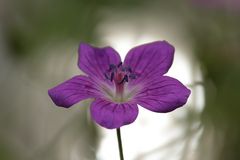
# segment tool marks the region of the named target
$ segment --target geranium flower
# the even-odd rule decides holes
[[[78,75],[53,88],[48,91],[49,95],[57,106],[68,108],[82,100],[90,98],[94,99],[91,104],[90,111],[92,119],[97,123],[102,126],[109,129],[119,128],[124,125],[134,122],[138,114],[138,108],[137,104],[151,111],[156,112],[164,113],[172,111],[177,108],[183,106],[186,102],[190,94],[190,90],[185,87],[182,83],[175,79],[164,75],[169,69],[173,61],[174,51],[174,47],[165,41],[158,41],[141,45],[131,49],[126,56],[124,61],[122,62],[118,53],[111,47],[98,48],[84,43],[80,44],[78,52],[79,52],[78,67],[87,75]]]

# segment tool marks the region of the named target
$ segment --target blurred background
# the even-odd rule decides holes
[[[141,108],[139,116],[133,124],[122,127],[122,136],[126,160],[240,160],[240,154],[240,91],[240,0],[170,0],[166,1],[156,0],[65,0],[0,0],[0,7],[0,137],[0,160],[118,160],[117,140],[115,130],[106,130],[93,123],[89,114],[89,106],[92,100],[86,100],[69,109],[60,108],[55,106],[48,97],[47,90],[81,72],[77,66],[77,50],[80,42],[86,42],[100,47],[109,45],[115,48],[124,57],[129,49],[135,45],[158,40],[165,40],[174,45],[176,50],[174,63],[168,74],[180,80],[192,90],[188,103],[183,107],[167,114],[157,114]]]

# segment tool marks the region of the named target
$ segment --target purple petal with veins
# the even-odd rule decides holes
[[[91,115],[96,123],[97,123],[106,128],[110,129],[119,128],[124,125],[130,124],[130,123],[134,122],[137,117],[138,113],[138,109],[137,104],[133,103],[116,103],[102,99],[96,99],[91,105]]]

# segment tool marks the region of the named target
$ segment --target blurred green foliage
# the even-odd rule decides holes
[[[66,1],[62,0],[38,1],[24,0],[20,1],[16,0],[9,1],[5,1],[6,8],[1,20],[3,25],[5,41],[13,57],[24,58],[36,53],[32,51],[45,44],[51,44],[58,41],[62,42],[73,41],[77,45],[80,41],[95,43],[100,39],[95,31],[99,24],[104,18],[100,13],[106,10],[112,10],[117,9],[123,12],[139,8],[145,13],[144,6],[152,4],[154,9],[158,5],[160,10],[168,10],[177,15],[182,15],[182,20],[186,25],[193,44],[194,52],[199,60],[204,73],[204,82],[206,101],[206,105],[201,115],[201,121],[208,129],[208,125],[213,125],[215,132],[215,136],[216,148],[211,149],[213,153],[217,150],[214,160],[236,160],[240,159],[240,128],[238,123],[240,122],[240,103],[239,99],[240,95],[240,44],[240,12],[235,11],[201,7],[195,6],[189,1],[179,2],[172,0],[168,2],[157,1],[137,0],[72,0]],[[4,160],[11,160],[16,159],[12,150],[13,149],[4,138],[0,138],[1,142],[0,147],[0,158]],[[203,158],[206,151],[204,147],[209,143],[203,141],[199,150],[199,159]],[[83,128],[70,129],[80,134],[81,130],[85,130]],[[40,157],[46,159],[50,153],[46,151],[45,157]],[[222,148],[218,149],[217,142],[221,143]],[[202,136],[209,136],[207,132]],[[93,138],[96,131],[93,129]],[[95,143],[95,139],[92,139],[92,143]],[[7,128],[8,123],[3,126]],[[189,115],[190,118],[196,115]],[[79,124],[74,124],[75,127]]]
[[[62,0],[40,1],[33,1],[27,0],[21,1],[15,0],[9,3],[11,9],[7,11],[6,26],[5,25],[7,39],[9,46],[13,51],[11,52],[16,55],[21,56],[27,54],[31,54],[32,49],[49,41],[54,40],[62,41],[66,40],[70,40],[78,42],[82,41],[89,42],[96,42],[98,38],[94,32],[98,23],[104,18],[99,13],[99,11],[105,8],[110,7],[111,9],[120,7],[124,8],[128,8],[135,7],[143,2],[143,0],[134,0],[130,1],[126,0],[119,1],[115,0],[72,0],[66,1]]]
[[[199,10],[193,18],[190,26],[192,35],[195,45],[195,52],[205,70],[206,106],[201,118],[205,123],[212,122],[216,128],[216,131],[222,134],[223,147],[216,157],[219,160],[235,160],[240,159],[239,150],[240,152],[240,128],[238,124],[240,121],[240,100],[239,102],[240,80],[240,45],[239,47],[240,39],[240,13],[226,11],[206,10]]]

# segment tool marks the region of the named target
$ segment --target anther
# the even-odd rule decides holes
[[[123,63],[121,62],[117,65],[111,64],[109,65],[109,69],[107,71],[104,75],[106,79],[112,81],[110,82],[115,81],[115,77],[118,84],[123,84],[125,82],[129,82],[129,80],[136,79],[138,76],[138,74],[136,74],[132,71],[131,67],[127,66],[123,66]]]
[[[128,82],[128,76],[126,74],[124,77],[126,82]]]
[[[120,62],[117,66],[118,68],[122,66],[122,62]]]
[[[107,80],[110,80],[110,78],[106,72],[104,75]]]
[[[122,71],[132,73],[132,69],[129,67],[122,67]]]
[[[110,64],[109,67],[108,71],[112,71],[114,69],[115,71],[116,67],[114,64]]]
[[[114,76],[114,72],[112,72],[111,75],[110,80],[113,81]]]
[[[136,79],[136,75],[132,73],[129,75],[129,78],[134,79]]]
[[[122,67],[121,70],[121,71],[125,72],[126,71],[126,67]]]
[[[128,66],[128,70],[131,74],[132,73],[132,69],[129,67]]]
[[[125,81],[128,82],[128,76],[126,74],[124,77],[119,83],[120,84],[124,83]]]

